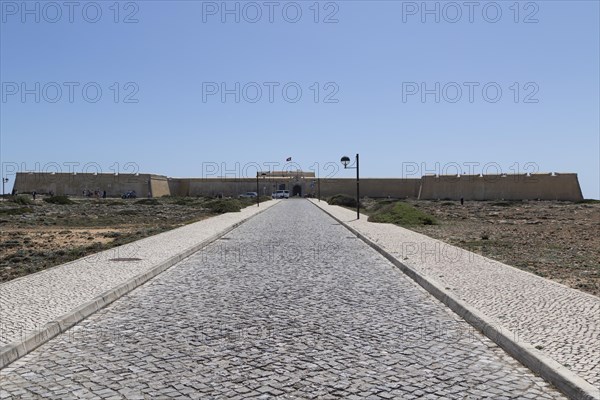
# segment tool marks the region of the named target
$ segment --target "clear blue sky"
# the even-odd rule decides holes
[[[495,173],[499,166],[503,172],[578,172],[585,198],[600,198],[599,53],[599,1],[555,1],[479,3],[472,10],[447,6],[447,2],[427,2],[429,10],[439,6],[439,23],[435,15],[423,13],[422,2],[376,1],[301,2],[274,2],[271,10],[263,1],[255,3],[228,1],[227,8],[239,7],[239,16],[222,13],[223,2],[177,1],[121,2],[118,16],[112,1],[78,2],[72,11],[28,1],[29,15],[21,3],[3,1],[0,45],[2,96],[0,104],[1,160],[9,179],[14,168],[56,170],[56,164],[66,173],[69,162],[79,163],[75,171],[96,162],[105,173],[134,162],[138,171],[185,177],[207,175],[207,165],[219,164],[218,175],[233,174],[249,163],[282,163],[289,157],[306,171],[320,164],[321,175],[352,176],[353,171],[324,170],[327,162],[339,163],[340,156],[360,152],[363,177],[416,176],[426,172],[455,173],[457,164],[465,171]],[[235,94],[211,94],[222,82],[231,90],[240,82],[240,102],[235,103]],[[102,97],[94,103],[95,87],[102,89]],[[432,92],[421,99],[421,83]],[[303,91],[300,100],[293,102],[297,86]],[[262,88],[262,97],[255,103],[257,85]],[[496,88],[502,89],[502,96],[494,103]],[[87,98],[82,93],[83,86],[90,83]],[[273,86],[273,102],[269,101],[269,84]],[[469,84],[473,89],[473,98],[469,100]],[[71,103],[68,84],[74,89]],[[316,102],[315,81],[320,88]],[[115,100],[115,81],[120,89]],[[287,98],[281,92],[287,83]],[[440,100],[436,103],[436,81]],[[457,98],[457,85],[463,97]]]

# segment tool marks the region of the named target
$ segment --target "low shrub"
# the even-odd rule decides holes
[[[193,204],[196,202],[194,199],[185,197],[180,197],[182,198],[177,198],[173,200],[173,204],[178,205],[185,206]]]
[[[1,208],[0,211],[0,215],[20,215],[33,212],[33,209],[29,207],[20,207],[16,208]]]
[[[117,200],[112,200],[108,201],[100,202],[102,204],[106,206],[122,206],[127,204],[123,201]]]
[[[504,207],[508,207],[521,204],[523,202],[519,200],[507,200],[505,201],[497,201],[490,203],[494,206]]]
[[[328,204],[349,207],[356,207],[357,203],[356,204],[356,199],[353,197],[342,194],[338,194],[331,197],[327,200]]]
[[[122,236],[123,235],[119,232],[112,231],[108,232],[105,232],[102,236],[106,238],[118,238]]]
[[[203,200],[202,198],[194,197],[177,197],[175,198],[171,198],[172,202],[172,204],[176,205],[185,206],[189,206],[194,207],[203,205],[202,204]]]
[[[582,200],[576,201],[576,204],[600,204],[600,200],[594,199],[586,199]]]
[[[402,226],[434,225],[438,224],[433,216],[429,215],[405,202],[398,201],[394,203],[385,205],[375,212],[369,217],[368,221],[373,222],[386,223],[390,223]]]
[[[118,215],[137,215],[137,211],[132,209],[126,209],[124,210],[120,210],[115,213]]]
[[[133,204],[144,205],[149,205],[153,206],[160,205],[160,203],[157,199],[149,198],[148,199],[144,199],[138,200]]]
[[[28,196],[24,195],[16,195],[18,196],[14,196],[10,197],[9,201],[17,204],[24,205],[31,205],[34,203],[32,199]]]
[[[231,212],[237,212],[241,211],[242,205],[238,200],[234,199],[214,199],[216,200],[211,200],[205,203],[204,206],[214,213],[221,214]]]
[[[73,204],[75,203],[66,196],[53,196],[51,197],[47,197],[43,199],[45,203],[55,204],[66,205]]]

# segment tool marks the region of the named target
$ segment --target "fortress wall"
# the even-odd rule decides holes
[[[575,201],[582,200],[583,198],[576,174],[534,174],[530,175],[489,175],[481,176],[477,175],[449,176],[423,176],[420,199],[448,199],[457,200],[462,197],[466,200],[493,200],[497,199],[514,200],[524,200],[529,199]]]
[[[151,178],[151,193],[152,197],[160,197],[171,194],[169,183],[167,178],[163,176],[153,175]]]
[[[256,180],[251,178],[245,179],[182,179],[180,183],[171,185],[172,189],[176,188],[181,193],[192,196],[215,196],[219,195],[235,197],[245,192],[256,191]],[[420,183],[420,179],[362,179],[360,183],[361,195],[372,197],[417,198]],[[317,180],[313,178],[297,181],[285,178],[275,179],[268,179],[259,178],[259,191],[261,195],[269,195],[276,190],[281,184],[285,184],[285,188],[291,192],[296,184],[301,186],[303,195],[310,194],[317,197],[318,189],[316,182],[312,188],[310,183]],[[338,194],[345,194],[354,196],[356,192],[356,183],[354,179],[342,178],[338,179],[321,179],[321,197],[327,197]],[[183,190],[184,180],[188,183],[189,187],[187,191]]]
[[[170,195],[177,197],[182,197],[189,196],[189,179],[175,178],[168,178],[168,184]]]
[[[366,178],[360,180],[360,192],[361,196],[377,198],[385,197],[400,198],[417,198],[421,179],[384,179]],[[352,196],[356,196],[356,183],[355,179],[347,178],[341,178],[339,179],[321,179],[321,197],[324,198],[339,194],[344,194]]]
[[[240,194],[249,191],[256,191],[256,182],[247,179],[233,180],[216,179],[212,180],[202,179],[201,180],[189,179],[189,196],[205,196],[214,197],[220,195],[228,197],[236,197]]]
[[[441,199],[492,200],[496,199],[517,200],[530,199],[576,201],[583,199],[577,176],[573,173],[554,174],[510,175],[505,176],[497,175],[480,176],[476,175],[450,176],[425,176],[420,179],[383,179],[365,178],[360,181],[361,195],[375,198],[380,197],[434,199]],[[168,178],[159,175],[141,174],[137,175],[129,174],[116,175],[112,174],[17,173],[14,188],[20,193],[30,193],[34,191],[43,194],[51,191],[58,195],[81,196],[84,189],[106,191],[108,196],[116,197],[128,191],[135,190],[139,197],[145,197],[150,189],[154,198],[166,195],[179,196],[219,196],[235,197],[245,192],[256,191],[256,178],[235,179],[215,178],[208,179],[192,178]],[[306,178],[298,181],[294,178],[259,178],[259,193],[269,195],[282,183],[291,194],[295,184],[301,185],[303,195],[310,194],[316,197],[318,189],[316,184],[310,187],[315,178]],[[321,194],[323,198],[338,194],[356,195],[356,181],[351,178],[324,179],[320,180],[321,186]]]
[[[193,196],[207,196],[212,197],[220,195],[227,197],[235,197],[246,192],[253,192],[257,190],[256,179],[251,178],[229,179],[214,178],[212,179],[187,179],[189,187],[188,191],[188,195]],[[276,184],[287,183],[286,189],[291,190],[290,184],[290,180],[286,179],[273,179],[259,178],[259,189],[260,195],[265,195],[270,196],[272,192],[276,190]]]
[[[51,191],[56,195],[82,196],[84,190],[94,190],[107,191],[107,196],[114,197],[119,197],[124,193],[128,191],[135,190],[139,197],[143,197],[147,195],[151,175],[147,174],[141,174],[137,175],[129,174],[122,174],[118,175],[110,174],[80,174],[58,173],[54,174],[50,173],[37,173],[17,173],[15,180],[14,189],[19,193],[30,193],[34,191],[41,194],[46,194]]]

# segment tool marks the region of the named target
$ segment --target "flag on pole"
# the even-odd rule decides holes
[[[288,162],[292,161],[292,157],[288,157],[286,160],[286,162]]]

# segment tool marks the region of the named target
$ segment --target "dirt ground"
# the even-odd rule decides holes
[[[38,198],[33,205],[20,205],[7,201],[0,202],[0,283],[63,263],[118,245],[136,240],[206,218],[212,214],[202,206],[202,199],[160,199],[158,205],[140,204],[136,199],[75,199],[75,204],[60,205],[47,203]]]
[[[517,202],[466,202],[462,207],[459,202],[445,201],[411,201],[410,203],[437,218],[438,224],[410,228],[416,231],[516,267],[595,295],[600,297],[600,204],[596,202],[574,204],[566,202],[531,201]]]

